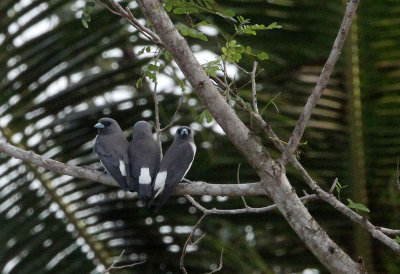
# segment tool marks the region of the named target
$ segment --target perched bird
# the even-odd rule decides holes
[[[98,129],[98,134],[96,137],[94,148],[94,152],[98,155],[100,161],[106,170],[120,185],[123,190],[128,190],[128,182],[130,173],[129,169],[128,146],[129,144],[117,122],[110,118],[101,118],[94,127]]]
[[[151,199],[152,195],[152,183],[159,167],[161,153],[159,145],[154,139],[152,133],[152,127],[147,121],[138,121],[133,128],[133,138],[128,150],[130,173],[132,177],[133,188],[138,190],[138,195],[142,202],[147,206]]]
[[[170,146],[160,164],[160,167],[154,182],[154,189],[155,197],[162,193],[161,197],[158,203],[156,210],[157,211],[161,208],[189,170],[193,162],[196,151],[196,146],[194,142],[193,132],[190,128],[184,126],[177,129],[172,145]]]

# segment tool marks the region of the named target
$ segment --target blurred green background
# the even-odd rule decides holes
[[[137,53],[148,44],[131,26],[96,3],[88,29],[83,28],[80,18],[85,0],[20,1],[2,0],[0,4],[0,117],[1,139],[19,147],[74,165],[100,167],[92,148],[96,132],[92,127],[99,118],[106,116],[116,119],[130,139],[132,125],[139,119],[154,121],[153,101],[149,83],[144,81],[142,87],[136,88],[135,83],[151,56],[147,54],[138,57]],[[0,154],[0,273],[99,273],[126,249],[120,263],[125,264],[146,260],[145,264],[121,272],[129,273],[178,273],[181,250],[188,235],[201,214],[182,197],[173,196],[158,215],[141,207],[135,195],[105,185],[58,175]],[[366,205],[372,212],[366,215],[376,225],[393,228],[400,228],[399,191],[394,188],[397,161],[400,151],[400,0],[380,1],[362,0],[343,51],[329,83],[310,121],[303,140],[308,142],[301,147],[301,161],[313,177],[327,190],[336,176],[344,188],[341,194],[343,203],[348,198]],[[259,109],[269,105],[263,115],[282,140],[287,140],[300,112],[318,77],[340,25],[346,5],[344,1],[291,0],[245,1],[217,1],[220,10],[230,9],[258,24],[280,23],[282,29],[259,33],[255,36],[238,36],[237,41],[268,53],[270,59],[259,63],[263,71],[257,79]],[[325,269],[305,247],[278,212],[257,215],[207,216],[199,228],[208,235],[198,245],[190,248],[184,263],[189,273],[203,273],[217,268],[220,251],[224,246],[224,266],[220,273],[326,273]],[[241,163],[240,182],[253,182],[259,179],[215,123],[195,122],[204,107],[187,85],[184,94],[168,74],[178,70],[172,65],[169,71],[159,75],[160,114],[162,126],[168,124],[179,102],[183,100],[175,125],[189,125],[196,131],[197,155],[187,179],[214,183],[235,183],[237,166]],[[327,205],[320,202],[313,202],[307,207],[332,238],[354,258],[363,255],[370,273],[400,273],[400,260],[393,252]],[[212,61],[224,40],[215,32],[205,29],[209,42],[187,38],[201,63]],[[240,198],[202,196],[197,198],[205,207],[234,208],[243,207]],[[204,19],[215,23],[224,31],[232,33],[234,27],[231,21],[209,14],[199,14],[190,18],[196,23]],[[289,178],[300,194],[307,188],[293,168],[288,167]],[[246,197],[249,206],[263,206],[271,203],[264,197]],[[268,139],[255,125],[254,129],[274,156],[279,155]],[[240,71],[231,67],[231,74],[240,84],[249,80]],[[162,136],[164,150],[171,143],[174,126]],[[187,23],[188,17],[171,14],[175,23]],[[249,57],[240,64],[250,71],[253,60]],[[131,1],[130,6],[134,15],[142,19],[135,3]],[[251,98],[248,86],[239,93],[244,98]],[[251,126],[248,114],[237,110],[245,122]],[[280,113],[271,103],[272,98]]]

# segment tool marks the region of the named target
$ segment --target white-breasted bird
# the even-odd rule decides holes
[[[116,121],[110,118],[101,118],[94,127],[98,129],[98,134],[95,141],[94,147],[94,151],[98,156],[102,164],[106,170],[119,184],[123,190],[128,190],[128,182],[130,173],[129,169],[128,146],[129,144],[120,127]]]
[[[158,144],[154,139],[152,133],[152,127],[147,121],[137,121],[133,128],[133,138],[128,150],[130,172],[132,177],[134,186],[129,186],[130,188],[137,189],[138,195],[142,202],[147,206],[152,197],[152,183],[157,173],[158,168],[159,168],[161,152]]]
[[[196,151],[196,147],[194,140],[193,131],[188,127],[184,126],[178,128],[175,134],[173,142],[167,151],[163,159],[161,160],[160,167],[154,182],[154,198],[161,194],[160,200],[157,205],[156,212],[160,209],[190,169],[194,159]]]

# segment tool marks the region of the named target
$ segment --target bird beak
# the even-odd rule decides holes
[[[98,124],[94,125],[94,127],[99,129],[103,129],[106,127],[101,123],[96,123]]]
[[[187,129],[183,129],[181,132],[181,136],[188,135],[189,134]]]

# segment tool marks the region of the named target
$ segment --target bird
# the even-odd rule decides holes
[[[101,118],[94,127],[98,129],[98,134],[96,137],[94,147],[94,151],[98,156],[101,163],[109,174],[116,180],[123,190],[128,191],[128,182],[130,173],[129,168],[128,148],[129,144],[120,127],[116,121],[110,118]]]
[[[160,167],[154,182],[154,198],[161,194],[160,200],[158,202],[156,212],[161,208],[189,170],[194,160],[196,150],[196,146],[194,142],[194,133],[189,127],[183,126],[178,128],[175,134],[173,142],[167,151],[160,163]]]
[[[145,206],[148,206],[152,196],[152,183],[157,173],[160,164],[161,152],[159,145],[154,139],[152,133],[152,125],[145,121],[137,121],[133,127],[133,137],[128,149],[129,163],[130,173],[132,177],[133,186],[129,186],[130,188],[137,189],[138,195]]]

